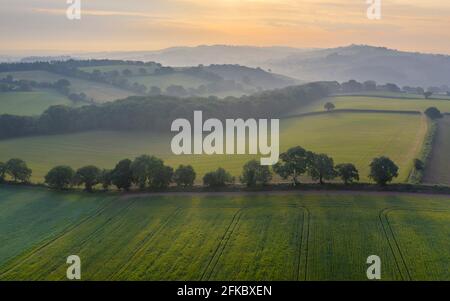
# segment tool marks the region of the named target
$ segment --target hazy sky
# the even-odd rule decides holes
[[[151,50],[174,46],[209,44],[255,45],[259,46],[280,45],[299,47],[331,47],[352,44],[367,44],[409,50],[450,54],[450,0],[382,0],[382,20],[369,20],[366,15],[368,5],[365,0],[184,0],[82,0],[82,20],[70,21],[66,18],[67,0],[0,0],[0,53],[19,53],[18,51],[52,50],[68,52],[132,50]]]

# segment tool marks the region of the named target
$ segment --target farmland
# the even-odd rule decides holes
[[[45,111],[49,107],[53,105],[66,105],[71,106],[74,104],[68,98],[54,91],[40,90],[41,91],[23,92],[0,92],[0,114],[8,114],[25,116],[38,115]]]
[[[305,107],[301,107],[289,114],[292,115],[300,113],[320,111],[324,111],[324,103],[331,102],[335,105],[336,109],[351,109],[374,110],[388,110],[411,111],[424,111],[429,107],[435,106],[442,112],[450,112],[450,100],[427,99],[409,98],[387,98],[363,96],[336,96],[322,99]]]
[[[8,75],[12,75],[14,79],[21,80],[31,80],[39,82],[54,82],[64,78],[69,80],[71,84],[70,89],[71,93],[85,93],[90,98],[99,103],[128,97],[128,96],[136,94],[135,93],[116,88],[110,85],[69,77],[45,71],[20,71],[16,72],[10,72],[0,73],[0,78],[6,77]]]
[[[368,165],[375,156],[386,155],[393,159],[400,167],[400,176],[396,181],[406,181],[412,164],[412,160],[419,150],[425,131],[422,118],[417,115],[354,113],[339,114],[286,119],[281,122],[280,142],[282,151],[298,144],[315,152],[327,153],[333,157],[336,163],[352,162],[360,169],[361,179],[367,182]],[[181,164],[191,163],[198,173],[198,181],[205,172],[222,166],[236,176],[240,174],[243,164],[253,157],[249,155],[179,156],[172,155],[170,148],[171,135],[140,132],[115,132],[97,131],[62,135],[42,136],[12,139],[0,141],[0,161],[5,161],[13,157],[23,158],[33,170],[33,181],[42,181],[48,170],[57,165],[69,165],[75,168],[90,164],[105,168],[111,168],[122,158],[133,158],[142,154],[151,154],[165,159],[166,163],[175,167]]]
[[[102,194],[92,197],[66,193],[55,193],[35,188],[25,189],[0,187],[0,237],[9,243],[0,246],[0,280],[65,280],[67,255],[77,254],[82,259],[82,280],[337,280],[366,280],[367,257],[376,254],[382,259],[382,280],[450,280],[449,269],[450,263],[448,221],[450,210],[450,200],[446,196],[370,194],[358,193],[303,193],[251,194],[245,195],[231,194],[178,196],[172,195],[159,196],[123,197]]]
[[[435,140],[433,144],[430,161],[426,169],[424,177],[424,182],[429,183],[446,185],[450,185],[450,162],[449,158],[450,150],[450,117],[447,116],[443,119],[438,121],[438,125],[437,132]]]

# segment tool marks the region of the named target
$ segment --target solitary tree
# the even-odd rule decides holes
[[[327,111],[331,111],[335,109],[335,105],[333,103],[329,102],[327,102],[324,106],[324,107]]]
[[[133,179],[131,167],[132,162],[128,159],[124,159],[119,162],[115,167],[112,172],[111,176],[111,180],[112,184],[116,186],[118,189],[122,189],[126,191],[128,191],[130,188],[132,184],[132,177]]]
[[[14,182],[28,182],[31,176],[32,172],[32,170],[27,166],[26,162],[20,159],[14,158],[6,162],[6,167],[5,165],[6,173],[7,174],[12,177]]]
[[[336,170],[337,174],[342,180],[346,185],[349,184],[353,183],[355,181],[359,181],[359,173],[357,169],[354,164],[349,163],[345,163],[347,164],[339,164],[336,166]]]
[[[307,151],[301,147],[297,146],[290,149],[286,152],[280,155],[280,161],[276,164],[273,167],[274,172],[281,176],[284,180],[285,179],[291,178],[294,186],[296,186],[299,182],[298,177],[306,172],[307,164]]]
[[[204,185],[213,188],[223,187],[229,184],[234,182],[234,178],[224,169],[219,167],[216,171],[207,173],[204,175],[203,180]]]
[[[50,170],[45,177],[45,183],[46,183],[51,187],[59,190],[64,189],[68,187],[73,183],[73,179],[75,174],[75,172],[71,167],[67,166],[57,166]]]
[[[398,177],[398,172],[399,168],[393,161],[386,157],[381,157],[373,159],[370,165],[370,172],[369,177],[375,181],[378,184],[383,186],[390,182],[395,178]]]
[[[196,177],[196,173],[191,165],[184,166],[186,165],[180,165],[177,169],[174,174],[173,180],[178,186],[191,187],[193,186]]]
[[[439,109],[438,109],[435,107],[430,107],[425,110],[425,114],[431,119],[437,119],[442,118],[442,114]]]
[[[240,178],[241,183],[245,184],[249,187],[255,186],[259,184],[266,185],[272,178],[272,174],[268,166],[263,166],[257,160],[253,160],[248,162],[244,165],[242,174]]]
[[[424,97],[427,99],[428,99],[434,94],[430,91],[427,91],[423,93]]]
[[[74,180],[75,184],[78,185],[84,184],[85,186],[86,191],[91,192],[93,191],[93,186],[97,185],[100,181],[101,174],[101,170],[98,167],[90,165],[91,166],[86,166],[81,168],[77,170]]]
[[[307,169],[309,174],[313,180],[319,180],[320,184],[324,184],[324,180],[330,180],[336,178],[336,173],[334,169],[334,163],[333,159],[325,154],[317,154],[310,152],[308,154],[308,165]]]

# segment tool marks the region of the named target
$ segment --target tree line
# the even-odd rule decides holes
[[[45,176],[45,183],[51,188],[60,190],[75,187],[84,186],[86,191],[92,192],[97,185],[101,185],[104,190],[108,190],[112,185],[120,190],[129,191],[132,187],[136,187],[140,190],[164,190],[173,184],[184,188],[194,186],[197,174],[191,165],[181,165],[175,170],[171,167],[164,164],[163,160],[154,156],[142,155],[133,160],[125,159],[117,163],[113,169],[101,169],[93,165],[84,166],[76,170],[69,166],[57,166],[51,169]],[[274,174],[285,180],[291,182],[293,186],[299,186],[301,176],[308,176],[322,185],[339,177],[346,186],[359,181],[359,170],[351,163],[335,164],[333,159],[325,154],[317,154],[298,146],[290,149],[280,155],[280,161],[271,168],[261,165],[257,160],[251,160],[244,165],[238,180],[248,187],[255,187],[268,185],[272,181]],[[379,157],[373,159],[370,165],[370,172],[369,177],[378,184],[384,186],[398,176],[398,167],[393,161],[386,157]],[[7,175],[15,182],[28,183],[33,172],[22,159],[11,159],[5,163],[0,162],[0,182],[4,182]],[[235,183],[236,178],[223,168],[206,173],[203,177],[203,186],[210,188],[220,188]]]
[[[136,130],[169,131],[172,120],[180,118],[192,119],[192,111],[201,110],[206,118],[217,118],[223,120],[227,118],[276,118],[287,112],[298,105],[307,104],[313,101],[324,97],[332,93],[338,84],[334,82],[318,82],[297,86],[293,86],[240,97],[229,97],[224,99],[195,97],[183,99],[167,96],[147,96],[143,97],[135,96],[126,99],[100,104],[95,104],[79,107],[71,107],[60,105],[50,107],[41,115],[36,117],[8,115],[0,115],[0,139],[30,135],[65,133],[77,132],[91,130]]]

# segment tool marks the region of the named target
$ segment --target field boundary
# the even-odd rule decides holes
[[[418,115],[423,114],[419,111],[413,110],[385,110],[365,109],[333,109],[335,110],[327,111],[316,111],[296,114],[288,115],[283,116],[282,119],[289,119],[306,117],[313,116],[333,114],[344,113],[366,113],[371,114],[369,113],[380,114],[391,114],[414,115]]]

